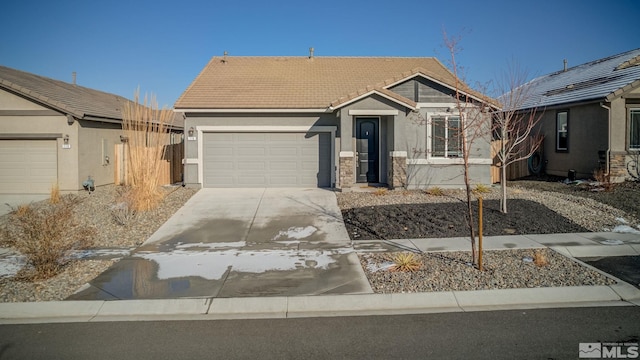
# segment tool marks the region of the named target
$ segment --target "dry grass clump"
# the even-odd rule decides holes
[[[543,250],[538,249],[534,251],[533,260],[533,262],[536,266],[541,267],[545,266],[549,264],[549,262]]]
[[[136,92],[134,102],[126,103],[122,110],[123,117],[122,128],[128,140],[128,147],[130,176],[129,180],[130,186],[129,191],[126,197],[130,200],[130,204],[135,211],[146,211],[155,209],[162,200],[163,194],[160,188],[160,172],[165,152],[165,147],[168,143],[169,137],[168,131],[173,119],[173,112],[165,109],[159,110],[157,102],[152,95],[150,102],[145,95],[143,103],[139,103],[139,92]]]
[[[473,190],[474,193],[477,194],[482,194],[489,193],[491,192],[491,188],[489,186],[482,184],[476,184],[475,188]]]
[[[96,234],[95,228],[77,225],[74,220],[74,209],[80,202],[79,197],[72,195],[61,196],[57,204],[43,203],[39,205],[26,205],[15,208],[10,214],[8,221],[5,225],[3,231],[7,244],[14,247],[27,257],[26,265],[16,277],[25,280],[35,280],[49,278],[59,273],[69,261],[66,255],[70,250],[82,248],[89,246]]]
[[[409,272],[413,272],[417,271],[421,268],[422,264],[420,260],[414,253],[406,252],[401,252],[393,255],[392,260],[394,265],[389,268],[392,271]]]
[[[61,198],[59,186],[57,183],[51,187],[50,194],[49,202],[52,204],[56,204],[60,202],[60,198]]]
[[[119,225],[126,226],[130,224],[133,220],[135,218],[136,212],[134,209],[133,202],[134,200],[129,196],[133,193],[129,187],[121,187],[116,190],[118,195],[115,204],[110,207],[110,211],[114,221]]]
[[[435,196],[444,196],[445,194],[442,188],[435,186],[433,187],[431,187],[425,191],[428,195]]]
[[[387,194],[388,193],[388,189],[384,188],[378,188],[372,193],[377,196],[382,196]]]
[[[605,170],[603,169],[598,169],[594,170],[593,175],[594,179],[598,182],[598,186],[602,189],[607,192],[612,190],[613,187],[611,182],[610,181],[610,175],[606,174]]]

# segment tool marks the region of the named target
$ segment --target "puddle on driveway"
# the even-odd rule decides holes
[[[196,251],[181,249],[165,252],[149,252],[139,251],[134,256],[121,260],[90,283],[91,286],[71,296],[66,300],[79,300],[146,299],[196,297],[216,297],[223,286],[229,285],[228,275],[240,273],[261,278],[262,274],[269,273],[278,278],[289,281],[296,278],[298,273],[313,273],[312,279],[325,271],[335,270],[335,265],[344,255],[352,251],[349,247],[329,250],[282,250],[260,251],[233,250],[211,251]],[[287,288],[300,287],[291,282]],[[243,287],[245,284],[235,284],[234,287]],[[284,296],[290,293],[279,293]]]

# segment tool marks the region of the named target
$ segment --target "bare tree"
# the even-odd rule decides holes
[[[470,96],[471,91],[460,78],[460,68],[456,60],[456,56],[461,50],[459,46],[460,37],[449,37],[443,29],[443,36],[444,44],[448,51],[450,56],[450,67],[454,76],[455,104],[457,108],[453,110],[459,114],[459,120],[458,135],[460,139],[461,154],[463,161],[463,172],[466,195],[466,218],[472,245],[472,263],[477,265],[477,254],[476,239],[474,227],[475,221],[473,212],[472,197],[473,190],[471,186],[470,169],[470,155],[475,142],[478,141],[486,141],[491,131],[491,124],[490,113],[486,110],[490,108],[490,99],[482,95],[475,99]]]
[[[537,126],[542,116],[535,108],[527,111],[521,110],[530,97],[530,89],[527,85],[527,72],[522,70],[517,63],[511,62],[498,84],[498,90],[501,95],[499,99],[502,104],[502,109],[494,113],[493,120],[493,129],[494,137],[499,140],[500,147],[497,153],[501,175],[501,212],[507,213],[507,169],[510,164],[529,158],[540,147],[543,139],[537,132]]]

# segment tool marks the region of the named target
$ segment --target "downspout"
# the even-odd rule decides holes
[[[606,172],[605,176],[609,176],[610,172],[610,163],[611,141],[611,108],[607,106],[602,102],[600,102],[600,106],[605,109],[607,110],[608,116],[607,115],[608,121],[608,143],[606,153]]]

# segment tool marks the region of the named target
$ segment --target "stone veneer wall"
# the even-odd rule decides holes
[[[612,153],[610,155],[610,178],[612,182],[622,182],[626,180],[638,180],[640,177],[640,154],[622,152]]]
[[[407,156],[390,156],[389,166],[391,167],[390,171],[389,184],[389,188],[393,189],[396,188],[407,188]]]
[[[346,188],[351,187],[355,184],[354,165],[354,157],[342,157],[341,155],[340,160],[339,169],[339,184],[340,188]]]

